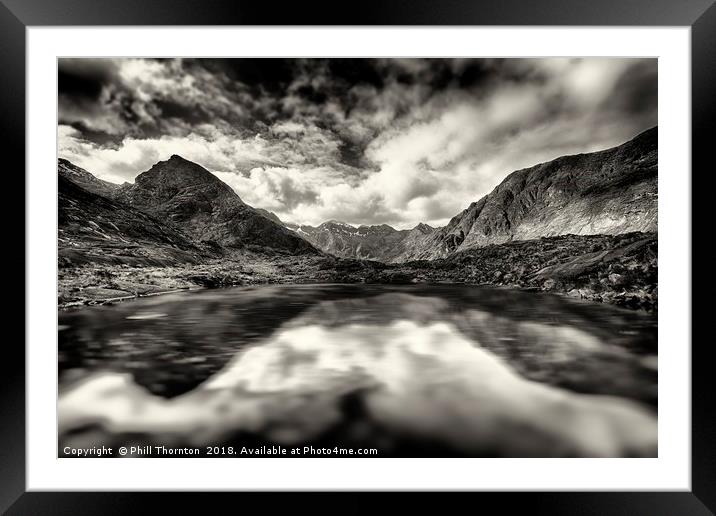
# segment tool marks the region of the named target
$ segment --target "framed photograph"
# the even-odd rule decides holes
[[[2,132],[12,163],[8,192],[24,191],[25,348],[8,339],[0,459],[0,506],[10,514],[135,513],[136,496],[154,495],[184,511],[205,509],[207,501],[174,492],[347,491],[469,492],[500,507],[563,514],[713,514],[714,415],[704,338],[694,338],[692,295],[692,220],[699,221],[692,169],[705,164],[712,129],[716,8],[710,0],[604,3],[543,1],[538,10],[516,1],[493,3],[367,2],[350,15],[323,1],[284,7],[187,0],[138,3],[1,0],[0,13],[3,69]]]

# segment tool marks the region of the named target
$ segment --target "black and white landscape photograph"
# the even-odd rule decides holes
[[[657,62],[654,58],[59,58],[57,166],[58,457],[319,457],[657,457],[658,169]]]

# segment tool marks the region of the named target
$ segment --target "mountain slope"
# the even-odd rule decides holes
[[[642,133],[630,141],[616,147],[598,152],[561,157],[554,160],[512,173],[489,194],[471,205],[451,220],[448,225],[435,232],[413,249],[407,250],[395,260],[400,261],[441,258],[461,250],[515,240],[526,240],[565,234],[620,234],[635,231],[651,232],[657,229],[657,127]]]
[[[278,224],[283,225],[285,225],[279,218],[276,214],[270,211],[260,208],[254,208],[258,213]]]
[[[211,252],[193,242],[188,236],[140,211],[113,200],[89,191],[76,184],[60,173],[58,180],[58,254],[60,267],[92,263],[144,265],[172,265],[186,263],[197,263],[211,256]]]
[[[210,241],[222,246],[267,249],[295,254],[318,253],[308,242],[243,202],[234,190],[203,167],[174,154],[170,159],[158,163],[136,177],[134,184],[125,184],[116,192],[116,199],[167,222],[186,232],[199,241]]]
[[[286,224],[286,226],[321,250],[338,257],[372,260],[384,262],[391,262],[397,256],[410,249],[424,238],[428,234],[435,230],[426,224],[420,224],[411,230],[397,230],[386,224],[369,226],[363,225],[356,227],[344,222],[332,220],[323,223],[317,227],[306,225]]]
[[[107,197],[110,196],[120,188],[120,185],[99,179],[89,172],[77,166],[65,159],[60,158],[58,161],[58,174],[86,190],[93,193]]]

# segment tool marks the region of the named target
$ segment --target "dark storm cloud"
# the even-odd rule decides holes
[[[278,92],[285,88],[293,79],[295,72],[295,60],[276,58],[236,58],[232,59],[182,59],[182,65],[189,73],[197,68],[201,68],[213,74],[223,74],[229,81],[228,86],[235,84],[249,87],[259,91],[265,91]]]
[[[102,145],[115,144],[127,136],[149,136],[157,133],[152,127],[154,123],[151,110],[142,112],[143,107],[136,95],[121,79],[117,62],[112,60],[94,59],[60,59],[58,67],[58,89],[59,121],[75,128],[89,141]]]
[[[115,81],[116,69],[115,63],[111,60],[75,59],[60,59],[58,65],[58,84],[59,94],[78,101],[82,99],[97,100],[105,86]]]
[[[487,192],[513,170],[569,153],[590,151],[615,145],[656,124],[657,96],[657,63],[655,59],[558,58],[536,59],[60,59],[58,72],[60,154],[113,181],[124,182],[174,152],[199,162],[233,186],[248,203],[275,211],[284,220],[317,224],[332,217],[358,223],[390,223],[412,228],[417,222],[441,223]]]
[[[169,99],[163,99],[160,98],[152,100],[164,119],[176,119],[187,122],[191,125],[197,125],[210,122],[213,118],[201,105],[195,104],[185,104]]]
[[[364,146],[352,143],[350,141],[342,140],[339,146],[339,153],[340,161],[345,164],[352,167],[365,169],[374,167],[374,164],[367,160],[365,156],[365,150]]]
[[[612,109],[625,111],[637,115],[645,114],[650,115],[656,111],[658,99],[658,68],[656,60],[645,60],[636,62],[623,73],[615,84],[605,106]]]
[[[371,59],[334,59],[327,61],[327,71],[338,83],[342,83],[346,87],[352,87],[353,85],[368,84],[380,90],[385,84],[385,75],[384,68],[390,68],[381,62]]]
[[[447,90],[478,90],[482,94],[502,80],[526,80],[528,73],[506,65],[508,60],[456,60],[434,59],[412,60],[368,59],[165,59],[143,60],[147,65],[146,85],[139,85],[131,74],[123,73],[127,60],[60,59],[59,75],[60,119],[79,130],[86,139],[100,145],[113,144],[124,136],[148,138],[163,134],[189,134],[202,124],[223,123],[238,135],[245,136],[247,132],[265,133],[273,123],[290,120],[314,125],[331,133],[341,143],[339,157],[347,166],[364,166],[368,163],[362,154],[366,144],[380,129],[407,114],[418,105]],[[379,103],[388,90],[398,94],[386,99],[386,106]],[[399,89],[416,91],[401,98]],[[148,71],[166,75],[158,81]],[[196,89],[179,87],[182,83],[192,84]],[[176,81],[176,85],[167,84],[167,79]]]
[[[61,94],[68,95],[80,99],[84,98],[94,100],[98,99],[103,87],[103,81],[91,76],[66,70],[59,69],[58,74],[58,86]]]

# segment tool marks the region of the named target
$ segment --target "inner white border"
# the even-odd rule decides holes
[[[116,28],[30,27],[27,32],[27,339],[27,489],[32,490],[139,490],[316,489],[609,490],[690,490],[690,117],[690,31],[689,27],[662,28],[313,28]],[[56,140],[57,56],[242,56],[453,56],[658,56],[659,60],[659,385],[659,459],[278,459],[57,459],[56,414],[57,371],[56,350]]]

